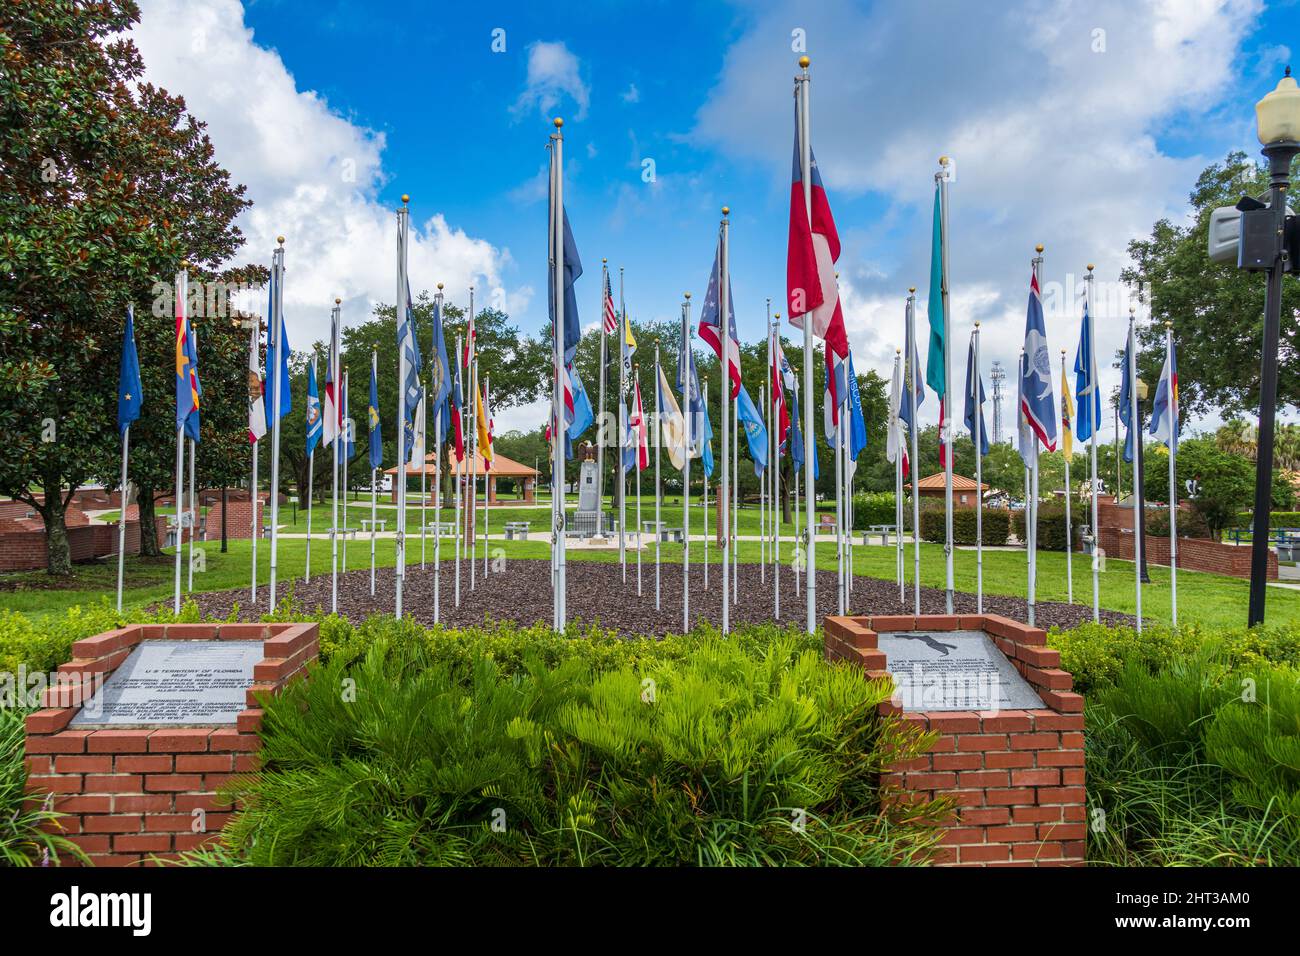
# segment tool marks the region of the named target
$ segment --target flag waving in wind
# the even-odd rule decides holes
[[[309,458],[322,439],[323,427],[320,400],[318,390],[316,371],[316,363],[314,359],[308,365],[308,375],[306,409],[306,454]]]
[[[127,317],[125,325],[119,377],[118,404],[118,426],[120,434],[125,432],[133,422],[139,419],[142,405],[142,388],[139,362],[134,337],[133,306],[128,305]]]
[[[925,382],[941,399],[946,395],[946,362],[945,321],[943,301],[943,232],[941,186],[936,182],[933,221],[930,278],[927,308],[930,333]]]
[[[1061,369],[1061,389],[1062,393],[1061,406],[1062,432],[1061,440],[1062,450],[1067,459],[1073,455],[1073,444],[1072,419],[1074,414],[1068,381],[1065,368]]]
[[[1050,452],[1056,449],[1056,421],[1052,383],[1051,357],[1048,349],[1040,291],[1036,274],[1032,273],[1025,330],[1024,351],[1020,369],[1021,407],[1027,425],[1041,444]]]
[[[628,427],[631,434],[635,459],[635,465],[638,471],[643,471],[649,466],[648,429],[643,406],[640,385],[638,376],[634,384],[633,391],[633,402],[628,422]]]
[[[604,329],[607,334],[613,334],[617,331],[618,318],[612,298],[612,289],[608,272],[605,277]]]
[[[1100,428],[1102,403],[1098,381],[1092,322],[1089,302],[1085,300],[1080,339],[1074,365],[1076,376],[1076,392],[1079,404],[1076,429],[1079,441],[1088,441],[1096,430]]]
[[[416,416],[423,396],[423,390],[419,375],[422,364],[410,290],[409,281],[405,291],[405,301],[402,305],[397,324],[397,343],[404,356],[406,379],[402,384],[404,423],[398,458],[399,463],[410,460],[415,441]]]
[[[733,298],[728,280],[728,313],[725,332],[722,323],[720,297],[720,264],[722,244],[720,231],[713,265],[700,317],[698,332],[701,339],[708,343],[721,362],[725,352],[727,369],[731,386],[730,397],[735,398],[741,386],[740,359]]]
[[[1126,428],[1123,456],[1125,462],[1133,462],[1134,447],[1133,440],[1134,424],[1132,420],[1132,384],[1131,377],[1133,357],[1135,353],[1134,332],[1130,321],[1123,358],[1121,388],[1118,403],[1120,420]]]
[[[790,411],[784,386],[784,378],[781,371],[781,365],[783,358],[779,338],[774,327],[770,333],[769,353],[771,357],[770,380],[771,403],[776,431],[774,438],[778,451],[785,447],[790,427]]]
[[[248,433],[250,445],[261,439],[267,433],[267,424],[264,389],[264,384],[260,368],[260,321],[254,317],[252,324],[247,374],[248,418]]]
[[[674,467],[680,470],[684,468],[690,451],[685,448],[686,438],[683,416],[674,393],[667,380],[663,367],[659,366],[657,377],[659,413],[659,424],[670,459]]]
[[[737,418],[746,435],[750,455],[756,476],[761,476],[767,462],[768,436],[761,414],[746,389],[742,385],[737,396]]]
[[[976,428],[976,413],[979,417],[980,455],[988,455],[990,447],[988,433],[984,420],[983,409],[985,394],[979,369],[975,366],[975,341],[972,335],[969,351],[967,368],[964,423],[971,433],[973,439]]]
[[[382,439],[380,426],[379,403],[377,389],[376,371],[372,364],[370,379],[369,402],[367,410],[368,433],[369,439],[369,464],[372,469],[380,469],[382,462]]]
[[[1180,426],[1178,400],[1178,380],[1174,347],[1170,340],[1167,356],[1159,378],[1153,403],[1149,433],[1170,448],[1176,444]]]
[[[335,380],[335,373],[339,366],[339,333],[336,310],[331,316],[330,343],[326,358],[323,404],[324,410],[321,439],[324,446],[328,447],[340,434],[342,414],[341,383]]]

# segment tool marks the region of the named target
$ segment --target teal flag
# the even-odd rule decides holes
[[[927,359],[926,384],[941,398],[945,396],[946,382],[946,362],[945,319],[943,309],[942,211],[940,187],[936,183],[934,209],[930,282],[927,306],[930,329],[929,349]]]

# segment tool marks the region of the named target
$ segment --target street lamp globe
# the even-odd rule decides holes
[[[1267,146],[1275,143],[1300,141],[1300,87],[1288,68],[1284,76],[1278,83],[1275,89],[1266,94],[1256,105],[1258,139],[1262,145]]]
[[[1136,393],[1139,401],[1144,401],[1147,399],[1149,390],[1146,382],[1140,379],[1136,380]]]

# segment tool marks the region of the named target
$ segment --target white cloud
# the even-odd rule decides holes
[[[640,102],[640,93],[638,88],[635,83],[630,83],[628,89],[621,94],[622,101],[629,104],[634,104]]]
[[[738,158],[769,163],[775,188],[788,181],[795,54],[788,48],[791,28],[805,28],[812,65],[812,136],[846,251],[839,262],[851,341],[886,370],[901,339],[906,288],[919,286],[918,322],[924,331],[934,170],[940,153],[959,159],[958,181],[951,186],[951,263],[954,365],[960,388],[966,343],[973,321],[982,320],[985,377],[994,358],[1012,365],[1023,337],[1030,260],[1035,242],[1046,244],[1043,284],[1081,282],[1087,262],[1095,263],[1099,282],[1117,283],[1130,239],[1148,234],[1157,218],[1180,216],[1195,175],[1222,153],[1180,158],[1161,151],[1157,137],[1188,119],[1199,129],[1239,82],[1241,44],[1261,11],[1260,0],[1159,0],[1141,5],[1115,0],[1078,4],[1063,0],[1028,0],[998,6],[891,4],[866,9],[842,0],[813,5],[791,3],[764,9],[729,49],[719,83],[697,116],[694,139]],[[1119,383],[1109,358],[1123,344],[1127,304],[1098,318],[1099,355],[1104,389]],[[1073,359],[1079,328],[1079,309],[1048,315],[1049,346]],[[857,223],[843,215],[844,197],[872,193],[887,206],[879,222]],[[1105,52],[1096,52],[1096,29],[1104,30]],[[899,222],[910,224],[881,240]]]
[[[556,42],[537,41],[529,45],[525,86],[513,108],[516,113],[535,107],[546,117],[552,117],[566,95],[577,106],[576,120],[584,119],[590,100],[590,90],[581,77],[579,60],[562,41]]]
[[[248,240],[235,260],[269,262],[277,234],[286,236],[286,310],[290,343],[303,345],[328,336],[328,315],[335,296],[343,298],[344,323],[363,321],[376,303],[395,300],[395,212],[376,198],[385,181],[382,159],[385,137],[339,116],[316,92],[300,90],[278,54],[257,44],[238,0],[144,0],[141,21],[132,34],[147,65],[146,79],[185,97],[189,111],[206,122],[218,160],[247,191],[254,204],[238,221]],[[502,271],[510,262],[509,253],[447,222],[423,197],[413,196],[410,259],[413,292],[445,283],[450,300],[465,304],[470,283],[482,289],[502,289],[498,299],[522,308],[532,294],[528,287],[506,291]]]

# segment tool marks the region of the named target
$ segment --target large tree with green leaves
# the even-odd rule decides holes
[[[64,520],[68,501],[79,485],[96,478],[115,484],[119,444],[114,418],[122,328],[127,304],[136,303],[138,341],[145,369],[173,369],[171,320],[154,314],[157,281],[169,282],[184,259],[193,263],[198,277],[210,276],[238,250],[243,238],[232,222],[248,201],[216,162],[202,123],[186,112],[184,101],[142,81],[143,61],[126,33],[140,16],[133,0],[75,3],[62,0],[14,0],[0,7],[0,430],[7,438],[0,460],[0,491],[30,504],[44,519],[50,573],[68,573],[71,561]],[[165,443],[150,431],[168,432],[170,391],[164,379],[146,372],[144,418],[136,425],[138,466],[133,472],[143,488],[157,487],[162,462],[145,463],[150,453],[165,457]]]
[[[1243,272],[1234,265],[1210,262],[1207,249],[1209,215],[1215,207],[1235,204],[1242,195],[1259,196],[1267,191],[1267,167],[1240,151],[1204,169],[1189,197],[1189,221],[1182,225],[1164,218],[1156,223],[1149,238],[1132,240],[1128,248],[1134,264],[1122,273],[1124,281],[1149,287],[1152,322],[1139,328],[1141,376],[1154,383],[1163,361],[1165,322],[1171,322],[1178,352],[1180,399],[1185,417],[1220,410],[1256,414],[1258,410],[1265,282],[1263,274]],[[1278,394],[1278,406],[1300,406],[1300,283],[1288,275],[1283,282]],[[1292,166],[1292,181],[1300,177],[1300,162]]]

